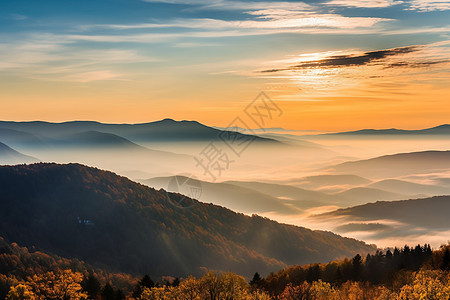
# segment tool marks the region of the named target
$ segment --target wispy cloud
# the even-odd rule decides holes
[[[248,10],[298,10],[299,8],[312,10],[317,9],[317,5],[299,2],[253,1],[243,2],[245,1],[215,0],[208,1],[198,0],[194,0],[190,1],[184,0],[141,0],[146,2],[157,3],[177,4],[190,6],[196,9],[223,10],[239,10],[243,11]],[[322,3],[329,6],[332,6],[366,8],[384,8],[400,4],[403,4],[405,9],[417,10],[422,12],[440,10],[450,10],[450,2],[443,0],[332,0],[330,1]]]
[[[85,72],[67,75],[61,78],[61,79],[65,81],[82,82],[104,81],[105,80],[123,80],[124,74],[121,74],[114,71],[108,70],[99,70],[95,71]]]
[[[450,2],[448,1],[443,1],[437,0],[439,1],[433,0],[411,0],[408,2],[410,6],[410,9],[413,9],[424,12],[431,11],[439,11],[450,10]]]
[[[281,33],[289,31],[312,28],[316,29],[315,33],[321,33],[322,29],[328,33],[332,33],[330,29],[346,29],[369,28],[380,22],[386,21],[390,21],[391,19],[377,17],[359,17],[355,16],[349,17],[324,10],[323,6],[316,6],[301,2],[252,1],[239,1],[217,0],[208,1],[196,0],[192,1],[174,0],[142,0],[146,2],[159,3],[180,4],[191,6],[197,9],[220,10],[235,11],[252,16],[252,18],[228,19],[196,18],[190,18],[166,20],[162,22],[156,21],[149,23],[127,24],[104,24],[83,26],[83,29],[88,30],[94,28],[99,28],[115,30],[152,29],[163,28],[181,28],[211,30],[235,30],[235,36],[248,35],[271,34],[277,33],[276,29]],[[190,36],[195,36],[200,33],[186,33]],[[228,32],[231,37],[232,32]],[[225,34],[223,31],[220,36]]]
[[[270,11],[263,10],[251,12],[251,14],[257,16],[257,20],[230,21],[215,19],[177,19],[164,23],[121,24],[113,24],[93,25],[83,26],[83,29],[101,28],[115,30],[142,29],[167,28],[184,28],[193,29],[216,30],[237,29],[241,30],[248,29],[278,29],[309,28],[313,27],[317,29],[317,33],[320,33],[320,29],[325,28],[341,28],[345,29],[352,28],[367,28],[383,21],[389,21],[392,19],[369,17],[346,17],[335,14],[320,14],[305,12],[294,14],[288,11]],[[166,34],[152,34],[155,39],[168,37],[174,35]],[[261,33],[259,32],[242,31],[239,35],[249,35]],[[88,37],[81,35],[74,35],[73,38],[78,39],[87,39]],[[185,33],[190,36],[198,36],[202,33],[197,32]],[[268,33],[272,35],[273,31]]]
[[[316,94],[321,91],[327,92],[334,91],[351,90],[355,92],[359,89],[364,89],[365,91],[380,90],[379,85],[388,82],[393,85],[391,89],[383,88],[384,92],[394,94],[400,91],[405,91],[405,87],[413,84],[430,84],[440,85],[447,78],[450,71],[450,41],[443,41],[437,43],[402,47],[372,51],[344,50],[303,54],[289,57],[285,59],[265,63],[266,68],[247,75],[258,77],[283,81],[293,86],[302,86],[302,97],[307,96],[309,92]]]
[[[122,64],[147,63],[161,60],[142,54],[135,50],[114,48],[101,50],[73,48],[73,40],[60,38],[56,43],[53,36],[45,35],[48,39],[47,40],[41,35],[35,35],[29,37],[27,42],[17,41],[12,41],[0,45],[0,70],[6,71],[13,75],[29,78],[45,80],[62,81],[89,82],[93,81],[117,79],[125,80],[128,76],[118,70]]]
[[[410,46],[406,47],[402,47],[390,49],[374,51],[367,52],[359,54],[335,55],[321,59],[317,60],[302,62],[298,64],[291,66],[286,69],[276,69],[264,70],[261,72],[277,72],[281,71],[301,69],[306,68],[332,68],[365,65],[372,62],[384,59],[388,57],[418,51],[420,47],[416,46]]]
[[[81,27],[83,34],[66,35],[67,39],[82,41],[99,42],[126,42],[149,43],[168,42],[183,38],[210,38],[261,35],[268,35],[282,33],[327,34],[352,34],[373,33],[381,31],[375,25],[382,22],[390,21],[392,19],[372,17],[348,17],[331,13],[321,13],[305,10],[267,9],[262,9],[244,12],[254,17],[252,19],[238,20],[226,20],[206,18],[183,18],[146,23],[130,24],[101,24],[85,25]],[[188,30],[183,32],[162,33],[158,32],[136,33],[135,30],[147,29],[151,30],[160,28],[182,28]],[[97,29],[112,30],[111,34],[88,34],[93,31]],[[127,31],[127,34],[118,35],[113,31]]]
[[[331,6],[356,7],[365,8],[380,8],[389,7],[398,4],[403,3],[403,1],[387,0],[334,0],[324,3]]]
[[[247,1],[213,0],[145,0],[141,0],[145,2],[157,3],[178,4],[191,6],[195,6],[199,9],[220,10],[226,10],[230,11],[237,10],[241,11],[252,10],[272,9],[293,10],[301,10],[310,9],[314,6],[308,4],[304,2],[262,1]]]

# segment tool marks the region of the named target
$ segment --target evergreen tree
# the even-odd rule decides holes
[[[155,284],[153,280],[147,275],[146,275],[141,279],[140,284],[143,288],[144,287],[151,289],[156,286],[155,285]]]
[[[97,278],[92,274],[90,274],[89,277],[84,279],[82,283],[82,286],[84,290],[88,293],[90,299],[98,299],[99,296],[101,291],[101,285]]]
[[[358,253],[352,260],[352,278],[354,281],[358,281],[361,280],[362,268],[362,258]]]
[[[174,287],[178,287],[180,283],[180,281],[178,277],[176,277],[172,282],[171,286]]]
[[[250,285],[252,286],[259,287],[262,280],[262,279],[259,273],[257,272],[256,272],[253,277],[254,278],[250,281]]]
[[[146,288],[151,289],[155,287],[155,284],[153,280],[147,275],[145,275],[138,283],[135,287],[132,293],[132,296],[135,298],[139,298],[144,290]]]
[[[104,287],[101,294],[101,299],[104,300],[115,300],[115,294],[114,290],[110,284],[108,282]]]
[[[441,265],[441,269],[445,271],[446,270],[450,270],[450,252],[449,247],[447,247],[444,253],[443,260]]]

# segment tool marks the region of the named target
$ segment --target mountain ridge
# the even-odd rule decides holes
[[[16,150],[1,142],[0,143],[0,165],[3,164],[8,164],[27,163],[38,162],[40,161],[36,158],[23,154]]]
[[[181,207],[173,204],[187,199],[181,195],[152,189],[110,172],[77,164],[60,165],[39,163],[39,164],[0,167],[0,185],[2,209],[0,213],[0,233],[7,239],[29,246],[34,246],[68,258],[79,258],[91,263],[105,264],[121,271],[178,276],[201,272],[204,268],[220,270],[230,270],[249,276],[256,271],[265,273],[282,266],[318,261],[328,261],[338,257],[351,256],[358,252],[365,253],[374,251],[375,247],[356,240],[342,237],[330,232],[310,230],[306,228],[278,223],[255,215],[251,217],[236,213],[225,208],[188,199]]]
[[[128,139],[133,142],[146,142],[191,141],[220,140],[232,140],[235,138],[245,138],[260,142],[282,145],[278,140],[251,135],[243,133],[219,130],[195,121],[190,121],[184,120],[180,121],[176,121],[172,119],[165,119],[156,121],[144,123],[126,124],[103,123],[95,121],[69,121],[57,123],[56,122],[36,121],[19,122],[13,121],[0,121],[0,128],[3,128],[24,131],[33,134],[40,134],[46,136],[56,136],[66,134],[72,134],[87,131],[97,131],[114,134]],[[229,134],[234,136],[226,136]]]
[[[444,124],[436,126],[422,129],[409,130],[393,128],[385,129],[365,129],[350,131],[331,133],[318,134],[320,136],[353,135],[422,135],[427,134],[446,135],[450,134],[450,124]]]

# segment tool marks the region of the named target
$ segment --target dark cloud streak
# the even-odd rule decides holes
[[[262,73],[271,73],[290,70],[294,70],[319,67],[322,68],[335,68],[353,66],[360,66],[368,64],[374,61],[380,60],[388,57],[414,52],[419,50],[423,47],[419,46],[408,46],[406,47],[401,47],[390,49],[367,52],[359,55],[342,55],[332,56],[325,59],[307,62],[295,65],[287,68],[263,70]],[[396,64],[390,64],[390,67],[396,67]],[[404,66],[402,62],[397,66]]]

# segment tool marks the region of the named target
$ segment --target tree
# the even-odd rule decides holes
[[[315,265],[310,266],[307,271],[307,281],[311,283],[311,282],[316,281],[321,278],[321,272],[320,268],[318,264],[313,264]]]
[[[83,288],[87,293],[90,299],[98,299],[99,296],[101,291],[101,285],[98,279],[92,274],[90,274],[89,277],[84,279],[82,283]]]
[[[200,280],[201,284],[201,298],[204,299],[215,300],[219,300],[220,292],[220,284],[219,280],[214,271],[210,271],[204,275]]]
[[[362,266],[362,258],[358,253],[352,260],[352,279],[356,281],[361,280]]]
[[[152,289],[155,285],[155,284],[151,278],[147,275],[146,275],[141,279],[140,284],[141,286],[146,287],[150,289]]]
[[[314,299],[321,300],[332,299],[333,295],[335,292],[334,288],[328,283],[321,281],[323,280],[319,280],[312,283],[310,288],[309,290],[310,296]]]
[[[262,279],[259,273],[257,272],[256,272],[253,277],[254,278],[250,281],[250,285],[255,287],[259,287],[261,283]]]
[[[445,250],[443,257],[443,260],[441,265],[441,269],[445,271],[446,270],[450,270],[450,247],[447,247]]]
[[[341,270],[340,266],[339,268],[338,266],[334,277],[333,283],[337,284],[338,285],[342,283],[343,281],[343,276]]]
[[[271,298],[268,294],[262,291],[258,290],[259,291],[255,291],[246,299],[249,300],[270,300]]]
[[[104,300],[115,300],[115,292],[112,286],[108,283],[104,286],[104,287],[101,294],[101,299]]]
[[[133,291],[132,296],[135,298],[139,298],[143,292],[145,288],[149,289],[150,290],[155,287],[155,284],[153,280],[147,275],[145,275],[138,283],[135,287]]]
[[[424,299],[433,300],[450,299],[450,287],[448,282],[444,282],[438,277],[442,277],[442,273],[439,271],[420,271],[415,274],[414,283],[405,285],[401,289],[398,299],[420,300]]]
[[[180,281],[178,277],[177,277],[172,281],[171,286],[174,287],[178,287],[180,283]]]
[[[309,283],[305,281],[301,285],[295,286],[294,286],[290,283],[288,284],[284,290],[277,299],[284,300],[304,300],[309,299],[309,293],[310,287]]]
[[[178,287],[182,296],[181,300],[182,299],[187,300],[191,300],[198,299],[198,298],[200,294],[200,283],[198,279],[192,276],[189,276],[189,277],[182,281]]]
[[[246,299],[248,295],[249,291],[249,285],[245,279],[241,276],[235,274],[231,272],[222,273],[219,277],[220,291],[220,299],[226,299],[233,300]]]
[[[32,300],[36,299],[34,294],[29,289],[29,287],[23,284],[19,284],[16,286],[12,286],[9,291],[6,298],[8,300]]]
[[[178,287],[179,290],[181,295],[181,299],[186,300],[194,300],[199,298],[200,290],[200,284],[199,280],[192,276],[189,276],[188,278],[182,281]]]
[[[36,274],[28,280],[27,284],[32,290],[35,295],[37,295],[38,299],[47,299],[70,300],[87,299],[87,294],[83,292],[81,284],[83,277],[81,273],[73,272],[70,270],[65,270],[61,271],[53,271],[42,274]]]

